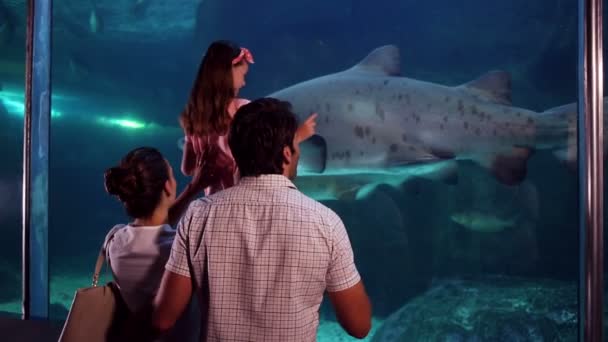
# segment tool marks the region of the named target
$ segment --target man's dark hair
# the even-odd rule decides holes
[[[266,174],[282,174],[284,159],[283,150],[286,145],[294,152],[293,142],[297,126],[297,120],[291,109],[290,103],[272,98],[260,98],[240,107],[234,116],[230,129],[228,140],[234,158],[242,177],[255,176]]]

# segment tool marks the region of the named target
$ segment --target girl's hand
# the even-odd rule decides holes
[[[312,113],[297,129],[295,137],[296,143],[300,143],[306,140],[315,134],[316,121],[315,121],[318,115],[317,113]]]

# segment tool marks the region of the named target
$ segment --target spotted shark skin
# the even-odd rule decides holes
[[[316,135],[302,146],[302,162],[308,171],[319,174],[337,172],[384,172],[414,164],[448,160],[471,160],[489,169],[499,182],[515,186],[525,179],[527,160],[535,149],[549,149],[556,150],[568,148],[568,137],[573,135],[576,117],[552,110],[542,113],[511,106],[511,76],[505,71],[491,71],[474,80],[458,86],[447,86],[401,76],[399,49],[393,45],[386,45],[371,51],[361,62],[346,70],[301,82],[268,95],[291,103],[299,121],[314,112],[318,113]]]

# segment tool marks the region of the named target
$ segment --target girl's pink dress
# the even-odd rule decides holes
[[[216,147],[222,156],[217,158],[218,163],[222,163],[222,165],[218,165],[223,172],[218,181],[206,188],[205,191],[206,196],[207,196],[216,192],[233,186],[239,180],[239,172],[228,144],[228,140],[227,135],[209,135],[205,136],[189,135],[185,135],[185,144],[190,142],[197,157],[205,154],[205,153],[209,148]],[[236,110],[230,110],[229,113],[232,117],[237,109],[251,101],[244,99],[235,99],[236,103]]]

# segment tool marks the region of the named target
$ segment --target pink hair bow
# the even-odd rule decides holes
[[[251,53],[247,48],[241,47],[241,50],[239,54],[236,58],[233,59],[232,64],[233,65],[237,64],[243,60],[244,58],[249,64],[253,64],[254,62],[253,57]]]

